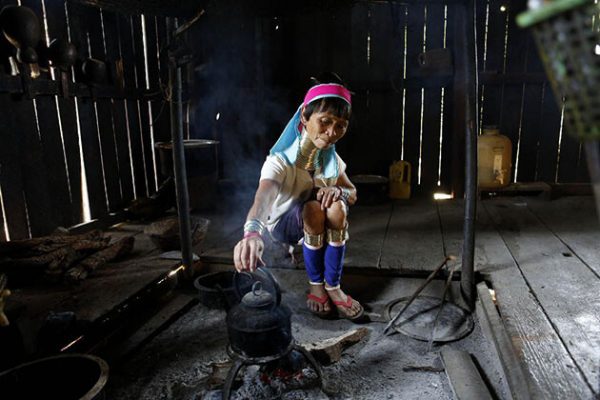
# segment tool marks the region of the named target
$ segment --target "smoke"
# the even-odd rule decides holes
[[[217,13],[211,14],[209,10],[197,28],[190,32],[189,42],[193,44],[196,62],[192,76],[190,96],[190,138],[214,139],[219,141],[219,173],[221,181],[229,189],[223,194],[237,204],[250,206],[259,180],[261,166],[270,148],[274,143],[297,106],[289,98],[289,90],[273,85],[272,73],[273,67],[268,61],[268,54],[271,49],[269,39],[263,35],[264,25],[260,18],[241,15],[222,16]],[[247,208],[243,206],[240,212],[247,213]]]

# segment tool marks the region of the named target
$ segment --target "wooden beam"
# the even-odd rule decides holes
[[[479,72],[479,83],[486,85],[521,85],[525,83],[535,83],[542,84],[548,82],[547,76],[543,73],[512,73],[504,74],[492,71]]]
[[[442,361],[456,400],[469,400],[473,399],[484,400],[492,400],[492,397],[473,361],[470,354],[464,351],[446,348],[441,351]]]
[[[162,92],[157,88],[146,89],[128,88],[121,90],[115,87],[108,85],[98,85],[94,87],[93,94],[89,85],[78,82],[69,82],[69,97],[89,97],[104,98],[157,100],[162,99]],[[51,80],[41,77],[30,81],[29,92],[24,86],[20,76],[6,76],[0,76],[0,93],[4,93],[21,94],[30,93],[34,96],[43,95],[61,95],[60,85],[60,81]]]
[[[500,361],[501,366],[511,394],[514,400],[527,399],[531,398],[525,376],[522,370],[518,359],[501,318],[494,304],[489,291],[485,283],[481,282],[477,286],[479,304],[476,310],[479,322],[482,327],[482,331],[494,348],[496,354]]]

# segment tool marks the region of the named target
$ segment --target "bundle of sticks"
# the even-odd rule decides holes
[[[131,236],[112,242],[110,236],[105,237],[101,231],[96,230],[82,234],[73,235],[60,231],[52,235],[29,239],[0,242],[0,271],[22,275],[42,273],[53,280],[63,280],[67,282],[77,282],[84,279],[92,272],[108,262],[120,258],[132,251],[135,237]]]

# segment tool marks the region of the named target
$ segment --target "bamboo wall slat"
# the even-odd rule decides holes
[[[419,171],[422,166],[419,159],[421,146],[421,122],[422,100],[422,89],[419,87],[407,87],[406,90],[404,114],[404,159],[408,161],[412,167],[412,176],[413,188],[418,189]],[[425,13],[424,4],[412,4],[408,6],[407,20],[406,73],[407,77],[413,76],[418,69],[418,55],[423,52]]]
[[[115,137],[111,100],[107,98],[97,98],[93,100],[97,123],[97,134],[99,139],[107,198],[108,202],[108,211],[113,212],[119,210],[125,205],[122,200],[121,191],[121,186]],[[82,8],[81,18],[85,22],[89,45],[91,51],[90,56],[95,59],[107,61],[100,10],[88,7]]]
[[[146,163],[142,137],[141,118],[137,100],[126,99],[125,102],[126,117],[128,125],[130,150],[133,168],[133,175],[137,197],[148,195],[148,178],[146,168]],[[125,86],[136,86],[136,69],[131,30],[131,18],[128,16],[118,15],[118,32],[121,55],[123,63],[124,77]]]
[[[124,100],[118,99],[111,99],[107,102],[111,112],[114,145],[116,149],[118,176],[120,180],[121,205],[125,205],[134,198],[133,182],[127,125],[127,121],[125,115]],[[106,48],[106,60],[111,67],[111,71],[116,74],[117,65],[120,61],[117,19],[115,14],[102,10],[102,17],[103,41]],[[113,85],[118,86],[118,78],[113,75]]]
[[[167,86],[168,62],[166,48],[167,27],[165,18],[155,17],[153,22],[154,30],[149,36],[153,36],[148,45],[149,55],[151,77],[150,82],[156,84],[155,88],[161,90]],[[171,136],[170,131],[169,106],[167,97],[164,93],[159,100],[152,101],[153,128],[156,141],[169,141]],[[152,61],[156,58],[156,64]]]
[[[109,210],[105,181],[106,174],[104,170],[99,136],[98,123],[95,107],[95,102],[93,98],[78,98],[76,102],[77,106],[80,135],[89,203],[91,218],[101,218],[107,215]],[[88,40],[85,18],[85,7],[77,3],[67,2],[68,20],[72,42],[77,48],[80,62],[91,56]],[[81,65],[79,62],[76,66],[76,80],[82,80]]]
[[[441,160],[440,171],[440,183],[442,190],[448,192],[452,181],[452,151],[454,143],[454,137],[452,128],[453,118],[453,113],[454,109],[452,100],[453,96],[452,86],[447,86],[444,91],[444,114],[442,138]],[[455,39],[453,33],[455,30],[455,20],[454,15],[455,11],[455,7],[447,7],[447,19],[446,33],[447,31],[446,42],[446,48],[453,49],[455,45]],[[454,53],[452,57],[457,57]]]
[[[155,177],[155,171],[153,142],[153,138],[151,137],[150,120],[148,112],[148,102],[145,100],[138,100],[136,104],[140,122],[141,134],[141,140],[143,152],[143,157],[145,165],[145,176],[148,189],[147,193],[150,194],[156,191],[157,183]],[[133,15],[131,18],[131,41],[133,44],[133,58],[135,61],[135,87],[146,87],[146,76],[142,22],[143,15]]]
[[[367,94],[364,91],[357,96],[368,95],[368,125],[365,131],[359,132],[360,136],[359,140],[363,142],[369,141],[372,148],[365,170],[356,172],[387,171],[390,164],[389,160],[400,159],[401,153],[401,144],[402,118],[402,92],[393,89],[390,77],[399,73],[403,64],[403,26],[401,17],[404,6],[374,3],[369,5],[369,28],[368,35],[369,41],[367,87],[371,86],[371,82],[385,82],[385,90],[369,90]],[[360,76],[353,76],[354,81],[360,81]]]
[[[420,152],[422,161],[421,176],[421,185],[423,189],[429,192],[434,190],[437,186],[438,180],[440,145],[440,140],[442,117],[447,118],[449,117],[446,112],[442,113],[442,88],[424,88],[423,120],[422,141]],[[440,49],[444,48],[444,12],[445,6],[441,4],[429,4],[426,9],[426,29],[425,46],[426,50]]]
[[[47,179],[46,194],[44,200],[49,206],[52,211],[53,217],[49,224],[50,228],[55,225],[70,226],[73,222],[70,206],[71,202],[65,155],[63,151],[63,142],[61,136],[61,128],[57,108],[56,97],[48,97],[35,98],[35,116],[37,123],[38,136],[41,147],[41,156],[43,161],[45,176],[41,179]],[[42,2],[33,0],[21,1],[22,6],[30,7],[38,15],[43,15]],[[45,27],[42,23],[42,37],[46,36]],[[36,169],[42,169],[37,164]],[[23,98],[23,102],[28,101]]]
[[[82,221],[83,216],[82,193],[82,176],[78,127],[75,100],[74,98],[66,98],[58,95],[55,99],[60,120],[61,130],[67,169],[71,200],[70,208],[72,225]],[[63,2],[57,1],[49,1],[45,3],[48,28],[48,35],[50,40],[57,39],[68,40],[68,28],[66,20],[65,7]],[[60,80],[60,71],[54,69],[56,75],[56,79]]]

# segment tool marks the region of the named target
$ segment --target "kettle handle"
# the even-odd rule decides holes
[[[279,306],[281,302],[281,291],[279,283],[268,269],[263,267],[259,267],[256,271],[262,273],[271,283],[275,290],[275,296],[276,300],[275,302],[276,306]],[[242,297],[240,286],[240,281],[239,276],[244,275],[249,276],[251,280],[255,280],[260,283],[260,280],[256,280],[253,274],[246,271],[236,272],[233,279],[235,292],[240,301]]]
[[[276,293],[276,304],[278,307],[281,303],[281,291],[280,286],[278,282],[271,272],[266,268],[264,267],[258,267],[257,270],[258,271],[262,272],[272,283]]]
[[[254,280],[254,279],[253,275],[249,272],[245,271],[239,272],[236,271],[233,276],[233,286],[235,294],[238,299],[238,301],[241,301],[242,297],[243,297],[240,286],[240,277],[243,275],[247,276],[251,279],[249,280]]]

